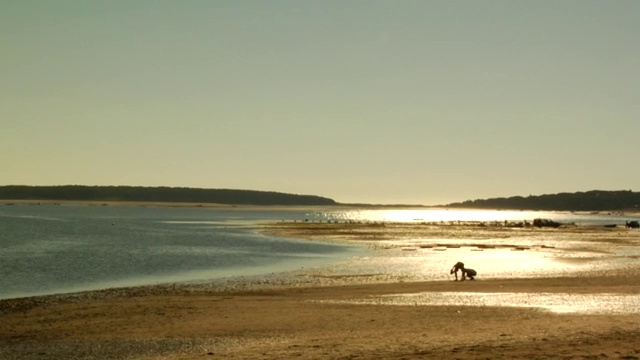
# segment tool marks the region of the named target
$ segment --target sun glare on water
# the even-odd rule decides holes
[[[527,211],[509,211],[487,210],[447,209],[376,209],[374,210],[358,210],[345,212],[344,216],[347,220],[362,221],[399,222],[438,222],[461,221],[466,222],[475,221],[479,222],[500,221],[517,221],[530,220],[538,216],[535,212]]]
[[[343,300],[327,300],[323,302],[334,303],[345,303],[367,305],[410,306],[464,306],[515,307],[537,308],[557,313],[610,314],[624,314],[639,313],[640,296],[633,294],[581,294],[559,293],[491,293],[469,292],[424,292],[421,293],[385,295],[366,298]]]

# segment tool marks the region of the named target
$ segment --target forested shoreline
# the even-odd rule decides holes
[[[385,207],[399,207],[403,205],[341,204],[332,199],[315,195],[302,195],[268,191],[174,187],[110,186],[88,186],[78,185],[40,186],[9,185],[0,187],[0,200],[39,200],[62,201],[164,202],[175,203],[205,203],[231,205],[273,205],[310,206],[357,205],[364,207],[374,206]],[[507,197],[471,200],[443,205],[437,207],[480,209],[522,210],[590,211],[640,211],[640,192],[626,191],[608,191],[595,190],[582,192]],[[415,208],[422,205],[410,205]]]
[[[526,210],[546,210],[569,211],[640,211],[640,192],[626,191],[608,191],[594,190],[585,192],[563,193],[523,197],[519,196],[472,200],[444,205],[447,207],[485,209]]]
[[[212,189],[177,187],[149,187],[127,186],[88,186],[74,185],[52,186],[32,186],[10,185],[8,186],[0,186],[0,199],[7,200],[47,200],[70,201],[122,201],[157,202],[210,203],[232,205],[302,205],[306,206],[325,205],[337,205],[333,199],[314,195],[303,195],[264,191],[223,189]]]

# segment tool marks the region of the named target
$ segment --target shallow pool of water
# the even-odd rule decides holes
[[[517,307],[536,308],[557,313],[608,314],[621,314],[640,313],[640,294],[621,294],[611,293],[589,294],[551,293],[491,293],[469,292],[423,292],[421,293],[386,295],[359,299],[343,300],[330,300],[325,302],[334,303],[344,303],[370,305],[409,306],[454,306],[477,307],[483,306],[496,307]]]

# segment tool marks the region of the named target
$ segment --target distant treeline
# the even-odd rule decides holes
[[[273,192],[246,190],[163,187],[109,186],[82,186],[76,185],[54,186],[12,186],[0,186],[0,199],[9,200],[47,200],[98,201],[119,201],[162,202],[210,203],[236,205],[332,205],[337,203],[332,199],[311,195],[301,195]]]
[[[450,207],[489,209],[535,210],[583,211],[607,211],[640,210],[640,192],[624,191],[603,191],[596,190],[586,192],[564,193],[524,197],[518,196],[506,198],[495,198],[479,200],[470,200],[458,203],[453,203],[445,206]]]

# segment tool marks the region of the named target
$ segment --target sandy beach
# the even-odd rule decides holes
[[[640,242],[639,230],[574,227],[547,229],[481,226],[477,224],[447,225],[423,224],[317,224],[281,223],[264,225],[260,231],[287,237],[361,244],[369,248],[370,255],[333,268],[301,269],[294,273],[254,279],[236,279],[214,284],[152,286],[0,301],[0,359],[434,359],[593,359],[597,358],[640,359],[640,268],[637,255]],[[454,281],[448,272],[455,258],[474,265],[479,274],[475,281]],[[527,261],[528,267],[510,268]],[[424,263],[424,272],[413,270]],[[504,267],[494,259],[504,259]]]

